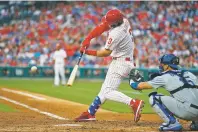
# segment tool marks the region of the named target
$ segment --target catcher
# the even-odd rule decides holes
[[[198,130],[198,81],[197,77],[190,72],[189,71],[179,70],[179,58],[172,54],[166,54],[159,58],[160,66],[159,65],[160,72],[157,74],[152,75],[152,77],[150,81],[144,82],[144,80],[138,70],[134,69],[130,70],[129,81],[130,85],[133,89],[138,90],[149,89],[153,88],[156,89],[160,88],[164,88],[172,95],[170,96],[163,95],[161,94],[156,93],[158,92],[153,92],[149,94],[149,102],[154,109],[157,114],[164,120],[164,122],[159,128],[160,131],[177,131],[182,129],[181,125],[175,117],[186,120],[191,121],[190,130]]]

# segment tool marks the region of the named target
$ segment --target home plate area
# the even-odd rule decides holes
[[[0,90],[0,103],[8,105],[16,109],[16,112],[0,112],[0,131],[30,131],[28,132],[35,131],[52,131],[50,132],[64,131],[81,132],[79,131],[88,132],[102,132],[100,131],[109,132],[116,132],[114,131],[123,132],[128,131],[133,132],[137,131],[138,132],[154,131],[158,131],[158,127],[162,122],[159,117],[155,114],[143,114],[141,119],[137,124],[133,120],[133,114],[129,113],[118,113],[100,109],[96,115],[97,121],[85,122],[76,122],[72,120],[78,116],[88,108],[89,106],[69,101],[33,93],[15,90],[11,91],[5,88]],[[190,122],[181,121],[185,130],[189,130],[188,126]]]

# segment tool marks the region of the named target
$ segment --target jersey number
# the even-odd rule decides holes
[[[109,44],[113,43],[112,42],[112,38],[109,38],[108,43]]]

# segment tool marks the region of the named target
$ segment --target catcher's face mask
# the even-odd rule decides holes
[[[163,56],[159,58],[160,65],[159,68],[160,72],[161,72],[165,71],[164,67],[165,67],[163,64],[170,66],[172,69],[178,70],[179,69],[178,64],[179,66],[179,58],[173,54],[167,54],[163,55]]]

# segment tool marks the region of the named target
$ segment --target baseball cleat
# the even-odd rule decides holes
[[[195,121],[192,121],[191,125],[190,123],[190,130],[193,131],[198,131],[198,122],[196,123]]]
[[[172,124],[165,124],[167,125],[163,124],[159,127],[159,131],[181,131],[182,129],[182,127],[180,123],[178,122],[176,122]]]
[[[81,122],[86,121],[95,121],[96,120],[95,116],[93,116],[87,111],[85,112],[84,112],[77,118],[75,118],[75,121]]]
[[[131,99],[130,105],[133,111],[134,115],[134,120],[136,123],[140,120],[142,108],[144,107],[144,101],[143,100],[133,99],[132,101]]]

